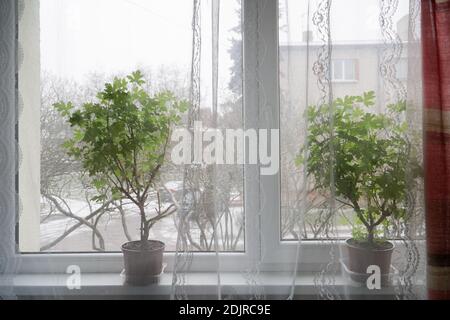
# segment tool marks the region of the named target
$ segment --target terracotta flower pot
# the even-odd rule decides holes
[[[377,266],[380,268],[382,277],[388,275],[389,276],[392,256],[394,249],[394,244],[390,242],[387,242],[382,245],[374,246],[365,245],[357,242],[353,239],[346,240],[346,245],[348,253],[348,269],[355,274],[363,275],[367,274],[368,266]],[[353,280],[360,281],[352,277]]]
[[[142,248],[141,241],[128,242],[122,246],[122,250],[124,258],[124,262],[126,283],[131,285],[142,286],[157,282],[158,276],[163,272],[163,255],[165,248],[165,244],[159,241],[149,240],[143,250]]]

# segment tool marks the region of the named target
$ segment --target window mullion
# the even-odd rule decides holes
[[[279,109],[279,95],[278,22],[278,0],[244,0],[245,21],[244,44],[244,68],[245,72],[244,81],[246,128],[265,129],[279,129],[280,114]],[[247,166],[246,177],[246,205],[247,221],[246,225],[248,250],[250,256],[257,254],[262,256],[262,250],[266,259],[268,252],[274,252],[280,244],[280,178],[279,171],[274,175],[261,175],[261,165],[256,166]],[[279,154],[279,149],[270,151]],[[278,144],[270,148],[279,148]]]

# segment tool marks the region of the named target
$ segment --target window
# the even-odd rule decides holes
[[[332,61],[332,80],[336,82],[355,81],[357,80],[356,73],[356,69],[357,61],[353,59],[337,59]]]
[[[139,215],[134,207],[125,201],[117,201],[106,205],[91,200],[97,195],[88,178],[82,174],[81,164],[68,155],[62,144],[74,134],[69,125],[54,108],[56,102],[72,102],[76,106],[96,99],[96,94],[115,77],[123,77],[138,69],[144,74],[148,92],[152,94],[168,89],[179,99],[189,99],[192,44],[192,1],[180,0],[159,1],[129,0],[41,0],[39,5],[28,5],[26,18],[21,20],[20,35],[27,57],[25,63],[34,67],[21,69],[19,80],[26,104],[34,106],[34,111],[21,118],[19,140],[25,153],[19,182],[21,198],[25,207],[20,222],[19,242],[21,253],[119,253],[122,243],[139,238]],[[219,127],[228,128],[242,125],[242,46],[240,1],[224,1],[221,5],[220,27],[221,31],[219,78],[220,95],[219,100]],[[224,243],[223,250],[229,252],[241,252],[245,249],[243,171],[241,166],[229,166],[224,173],[223,187],[227,187],[229,198],[226,202],[229,218],[223,227],[232,229]],[[156,223],[149,237],[164,241],[168,252],[176,250],[177,231],[173,216]],[[162,173],[163,185],[179,199],[183,191],[183,167],[166,163]],[[210,251],[209,241],[212,236],[209,227],[200,222],[193,225],[191,244],[199,251]],[[202,86],[202,113],[207,114],[211,108],[211,82],[203,81]],[[168,192],[163,187],[159,190],[163,204],[171,201]],[[205,39],[202,55],[205,62],[212,55]],[[206,63],[202,67],[202,77],[208,78],[212,67]],[[210,38],[209,29],[204,27],[202,36],[206,39]],[[149,209],[157,196],[155,191],[149,199]],[[39,113],[41,122],[35,117]]]
[[[40,17],[36,11],[33,19],[22,21],[20,37],[32,36],[35,41],[27,41],[23,51],[36,53],[25,58],[25,63],[37,67],[21,68],[19,83],[23,88],[25,104],[32,100],[41,112],[40,129],[34,113],[22,117],[19,139],[22,145],[41,146],[41,154],[37,148],[26,147],[19,185],[25,214],[20,221],[19,243],[22,253],[59,253],[45,256],[61,263],[64,268],[71,261],[83,262],[96,271],[121,269],[120,245],[139,233],[136,214],[125,205],[118,203],[98,215],[99,204],[91,204],[92,193],[79,174],[79,164],[70,162],[59,145],[72,133],[52,108],[53,103],[62,100],[72,100],[77,103],[93,97],[105,82],[116,76],[123,76],[137,69],[143,70],[151,90],[171,89],[178,97],[189,98],[192,33],[191,28],[192,2],[184,0],[156,1],[128,0],[41,0]],[[295,160],[306,137],[302,115],[308,106],[319,103],[321,96],[313,70],[313,64],[321,47],[314,32],[309,32],[310,46],[305,44],[302,32],[292,35],[286,35],[286,23],[297,23],[300,19],[285,19],[295,11],[307,18],[307,2],[298,2],[287,12],[283,1],[222,1],[221,30],[231,30],[227,36],[221,36],[220,58],[223,63],[219,73],[221,128],[235,127],[280,129],[280,172],[272,176],[261,176],[259,166],[227,168],[225,173],[230,177],[227,201],[234,234],[222,251],[239,256],[250,253],[260,254],[261,243],[267,253],[264,257],[271,266],[294,261],[296,239],[311,240],[311,250],[315,250],[309,263],[327,262],[328,246],[318,244],[315,240],[328,240],[337,235],[328,228],[326,215],[329,204],[312,189],[305,190],[312,207],[307,207],[304,221],[297,221],[299,204],[305,193],[301,170]],[[368,43],[362,39],[337,38],[335,54],[332,58],[332,81],[337,82],[355,82],[354,85],[336,86],[334,96],[341,97],[377,89],[380,85],[378,62],[382,40],[375,35],[376,41]],[[154,227],[152,236],[165,240],[169,251],[175,250],[176,230],[174,220],[168,219]],[[183,170],[168,166],[164,171],[165,186],[176,195],[182,191]],[[343,209],[338,219],[338,240],[350,237],[354,214],[353,210]],[[214,257],[198,253],[193,270],[212,270],[216,267]],[[203,89],[202,103],[207,111],[211,98],[211,88],[208,82]],[[236,270],[239,260],[226,260],[226,255],[221,270]],[[214,251],[194,239],[200,253]],[[201,223],[192,234],[200,239]],[[246,23],[241,30],[241,5]],[[41,172],[40,177],[32,176],[29,172]],[[30,33],[37,30],[40,24],[40,35]],[[207,74],[212,72],[208,67],[201,72]],[[260,36],[241,37],[246,33]],[[265,38],[264,42],[255,42],[259,38]],[[204,55],[210,57],[211,52],[204,51]],[[30,56],[41,61],[28,60]],[[350,56],[358,59],[341,59]],[[162,192],[163,199],[169,198]]]

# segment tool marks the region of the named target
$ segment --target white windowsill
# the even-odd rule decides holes
[[[7,289],[12,287],[12,294],[21,297],[66,297],[87,296],[110,297],[156,296],[170,298],[172,283],[172,273],[162,274],[159,284],[142,287],[136,287],[124,285],[122,275],[115,273],[84,274],[81,279],[81,290],[69,290],[65,284],[69,275],[36,274],[32,275],[18,275],[6,284],[0,280],[0,292],[2,287]],[[217,273],[191,273],[186,275],[186,282],[184,286],[189,296],[193,297],[197,296],[213,298],[217,295]],[[391,298],[395,298],[395,288],[389,287],[370,291],[366,288],[352,282],[344,276],[336,276],[333,288],[340,294],[363,297],[365,296]],[[290,273],[282,273],[267,272],[261,274],[259,278],[266,295],[287,298],[291,290],[292,279]],[[221,283],[223,294],[231,292],[235,295],[249,295],[250,289],[242,273],[221,273]],[[316,297],[319,291],[314,282],[315,273],[303,273],[297,277],[295,293],[297,296]]]

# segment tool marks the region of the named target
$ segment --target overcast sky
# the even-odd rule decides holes
[[[82,80],[84,75],[93,72],[113,73],[118,72],[128,72],[142,66],[149,67],[169,66],[189,69],[192,50],[192,1],[188,0],[41,0],[41,46],[43,70],[49,71],[59,75]],[[222,5],[221,22],[221,68],[225,73],[231,65],[226,51],[230,45],[231,34],[227,32],[239,22],[235,10],[237,6],[237,0],[225,0]],[[204,24],[205,60],[209,58],[206,44],[209,33],[208,15],[204,15]]]
[[[83,81],[86,75],[93,72],[99,72],[109,74],[129,72],[139,67],[153,67],[168,66],[175,67],[188,71],[190,67],[192,35],[191,25],[192,15],[192,0],[41,0],[41,37],[42,69],[61,76]],[[379,21],[379,0],[333,0],[332,17],[332,32],[334,41],[372,41],[380,38]],[[228,31],[239,23],[237,14],[238,0],[221,0],[221,35],[220,70],[221,86],[224,87],[229,78],[230,59],[227,53],[233,35]],[[288,0],[290,40],[296,42],[301,40],[302,31],[306,30],[307,22],[307,0]],[[203,18],[204,66],[210,65],[210,52],[208,48],[210,37],[210,14],[207,10],[211,0],[203,0],[204,6]],[[408,12],[409,0],[401,0],[394,23]],[[319,0],[310,0],[313,9]],[[205,72],[210,72],[206,66]]]
[[[331,17],[331,28],[332,38],[334,42],[346,41],[376,41],[382,39],[380,24],[380,6],[381,0],[332,0],[332,7],[330,11]],[[302,39],[302,32],[307,30],[309,25],[309,30],[313,31],[316,39],[318,35],[312,21],[313,16],[320,0],[280,0],[283,6],[288,8],[289,28],[289,40],[296,43]],[[393,23],[395,29],[398,20],[408,14],[409,10],[409,0],[399,0],[399,7],[394,11]],[[286,24],[286,16],[282,15],[280,24]],[[308,19],[308,1],[310,6],[309,24],[307,23]],[[287,36],[281,35],[280,40],[287,41]]]

